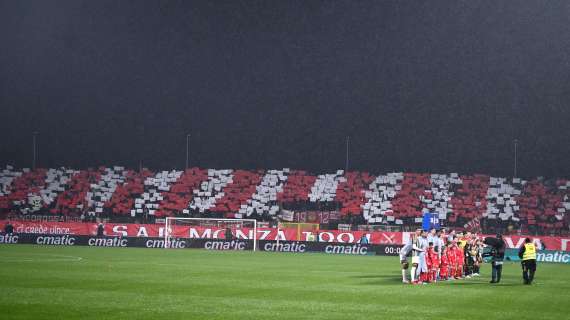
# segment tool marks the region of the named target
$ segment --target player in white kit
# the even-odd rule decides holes
[[[425,252],[428,246],[428,244],[425,231],[418,230],[414,236],[412,240],[412,262],[411,279],[412,283],[416,283],[416,281],[418,274],[423,272],[427,272],[427,264],[425,258]],[[420,236],[417,235],[419,231]]]
[[[434,245],[436,253],[438,257],[438,262],[441,263],[441,259],[443,252],[444,244],[444,240],[445,236],[443,230],[439,230],[436,232],[436,236],[434,239]],[[436,280],[439,280],[439,275],[440,269],[438,265],[437,267],[436,276]]]
[[[402,269],[402,282],[405,283],[409,283],[406,276],[406,272],[409,266],[407,259],[407,255],[409,254],[412,249],[412,241],[410,240],[401,248],[400,253],[400,261]]]

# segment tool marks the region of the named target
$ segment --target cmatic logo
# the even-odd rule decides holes
[[[88,241],[88,246],[109,247],[127,247],[128,243],[128,241],[129,240],[121,238],[116,237],[112,238],[89,238]]]
[[[65,235],[63,236],[38,236],[36,240],[36,244],[45,245],[63,245],[70,246],[75,245],[76,238]]]
[[[289,243],[278,243],[274,242],[276,243],[266,243],[264,246],[264,251],[281,252],[293,252],[304,253],[306,250],[306,246],[305,244],[301,244],[297,242]]]
[[[365,255],[368,253],[368,248],[359,244],[356,244],[351,246],[349,245],[327,245],[325,248],[325,253],[340,254]]]
[[[547,262],[566,263],[570,263],[570,253],[560,252],[561,251],[557,251],[553,253],[537,253],[537,261],[540,262]]]
[[[16,235],[13,235],[7,234],[5,235],[0,235],[0,243],[3,244],[17,244],[19,239],[20,238]]]
[[[145,244],[147,248],[164,248],[165,246],[165,240],[147,240]],[[175,240],[170,240],[168,243],[168,247],[177,249],[186,248],[186,243],[185,241]]]
[[[245,242],[237,241],[234,240],[230,241],[209,241],[205,242],[204,247],[205,249],[212,250],[245,250],[246,244]]]

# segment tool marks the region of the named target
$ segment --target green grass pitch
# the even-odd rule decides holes
[[[420,286],[402,285],[398,257],[356,256],[246,252],[218,252],[193,249],[171,250],[126,248],[53,247],[22,245],[0,245],[0,319],[351,319],[570,319],[570,265],[539,264],[534,286],[522,286],[520,264],[505,264],[504,284],[489,285],[489,265],[484,266],[480,278]]]

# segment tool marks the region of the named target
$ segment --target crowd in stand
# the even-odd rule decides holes
[[[499,178],[481,175],[394,173],[376,175],[366,172],[346,172],[342,170],[329,174],[315,174],[305,171],[285,169],[277,170],[220,170],[195,168],[155,172],[146,169],[132,170],[121,167],[106,167],[84,170],[64,168],[30,170],[26,169],[17,170],[9,166],[0,171],[0,217],[13,216],[45,215],[76,218],[85,221],[105,219],[118,222],[153,222],[157,219],[172,216],[227,218],[252,218],[264,221],[273,221],[285,211],[334,211],[340,213],[340,222],[352,225],[389,226],[404,231],[410,227],[420,225],[423,213],[428,212],[436,214],[444,225],[463,229],[466,224],[473,223],[487,233],[569,234],[570,216],[570,181],[563,179],[542,179]]]

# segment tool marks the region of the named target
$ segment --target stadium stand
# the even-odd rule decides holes
[[[155,213],[156,217],[174,216],[181,213],[185,215],[191,214],[188,208],[188,204],[192,201],[194,195],[193,191],[199,188],[200,184],[208,178],[208,171],[203,169],[195,168],[194,168],[183,171],[185,172],[174,182],[169,190],[162,192],[162,200],[159,204]]]
[[[121,174],[118,175],[119,182],[114,192],[109,200],[104,205],[104,209],[96,208],[95,214],[97,215],[122,217],[127,216],[133,216],[132,209],[135,208],[135,217],[142,217],[145,213],[142,207],[138,208],[135,206],[136,200],[141,198],[145,188],[144,183],[147,178],[153,175],[152,172],[145,169],[140,172],[129,170],[125,170],[119,167]],[[93,212],[89,212],[89,216],[93,216]]]
[[[134,217],[138,214],[154,216],[159,208],[159,204],[164,200],[164,194],[167,194],[170,190],[172,185],[182,176],[183,172],[181,171],[171,170],[173,171],[165,171],[159,172],[153,176],[147,177],[144,182],[144,191],[140,198],[135,199],[134,207],[130,211],[132,217]]]
[[[228,218],[235,218],[236,214],[240,215],[239,211],[242,205],[247,202],[247,200],[251,198],[255,192],[257,186],[260,182],[263,175],[263,171],[252,172],[241,170],[236,170],[233,175],[232,183],[228,184],[224,189],[224,196],[217,201],[215,207],[211,210],[214,212],[223,213]]]
[[[374,179],[368,172],[347,172],[344,177],[337,186],[336,195],[335,200],[340,203],[341,208],[340,210],[343,215],[360,215],[363,211],[363,207],[367,198],[365,196],[365,191]]]
[[[322,174],[318,176],[310,190],[308,197],[311,202],[329,202],[334,200],[338,186],[339,182],[347,180],[343,176],[344,170],[339,170],[334,174]]]
[[[276,205],[277,201],[277,194],[283,193],[283,187],[287,180],[288,179],[289,169],[286,168],[282,170],[268,170],[261,180],[260,184],[255,187],[255,192],[250,199],[247,199],[245,203],[241,205],[238,214],[250,218],[256,215],[268,215],[272,216],[276,215],[280,207]]]
[[[395,198],[397,191],[401,189],[401,183],[403,179],[403,173],[388,173],[390,174],[378,176],[370,185],[369,190],[365,194],[368,201],[363,207],[364,218],[371,223],[380,223],[385,219],[387,221],[389,217],[394,217],[395,214],[399,214],[400,212],[395,213],[393,209],[392,200]],[[402,224],[402,220],[398,218],[398,221],[394,218],[395,223]]]
[[[438,216],[443,225],[462,228],[467,225],[476,225],[489,232],[520,232],[534,234],[569,234],[570,180],[535,178],[530,179],[494,177],[479,174],[473,175],[447,174],[389,173],[375,176],[367,172],[345,172],[341,170],[328,174],[314,174],[306,171],[285,169],[279,170],[226,170],[192,168],[182,171],[177,170],[153,172],[146,169],[136,171],[117,166],[85,170],[62,168],[29,170],[8,166],[0,172],[0,214],[4,217],[21,217],[37,215],[93,221],[100,219],[115,221],[137,221],[150,222],[169,216],[252,218],[269,221],[285,212],[305,212],[312,217],[318,216],[317,212],[336,212],[340,217],[339,223],[361,223],[369,225],[401,227],[414,227],[421,223],[423,213],[430,212]]]
[[[452,210],[448,211],[448,218],[451,223],[456,223],[458,221],[474,219],[478,217],[483,217],[487,210],[487,192],[489,185],[489,177],[484,175],[460,176],[452,173],[450,182],[451,182],[449,195],[451,196],[450,202]]]
[[[225,192],[223,191],[228,184],[232,184],[234,175],[232,170],[222,170],[208,169],[208,180],[202,182],[199,189],[193,191],[194,195],[193,199],[189,206],[189,208],[200,213],[210,212],[215,206],[217,201],[225,196]]]
[[[83,208],[89,208],[89,200],[88,193],[91,188],[91,185],[99,182],[101,177],[100,172],[92,171],[77,171],[67,170],[68,175],[62,177],[59,182],[52,186],[51,192],[59,191],[56,204],[54,208],[50,209],[50,213],[55,215],[56,214],[71,215],[72,214],[81,215],[83,211]]]
[[[304,171],[291,171],[288,177],[287,183],[286,183],[282,192],[277,194],[277,200],[281,202],[286,203],[305,202],[309,200],[309,194],[317,178],[314,176],[308,174]]]

